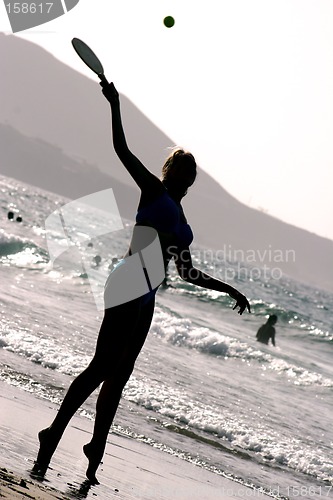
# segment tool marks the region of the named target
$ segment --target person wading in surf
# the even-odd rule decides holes
[[[268,345],[270,338],[272,343],[274,347],[276,346],[275,341],[275,333],[276,335],[275,329],[273,325],[275,325],[278,319],[276,315],[270,315],[266,323],[260,327],[256,335],[256,337],[257,341],[265,344]]]

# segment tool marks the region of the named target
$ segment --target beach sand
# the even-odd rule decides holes
[[[1,458],[0,467],[0,498],[21,499],[41,499],[39,500],[86,498],[106,500],[110,498],[120,499],[169,500],[214,500],[236,498],[267,498],[265,494],[225,477],[211,472],[132,438],[112,433],[109,437],[105,455],[97,475],[101,485],[91,486],[85,479],[86,460],[82,452],[82,445],[89,441],[92,429],[92,422],[79,415],[73,418],[61,441],[43,481],[38,481],[30,476],[29,472],[33,466],[38,449],[37,434],[40,429],[50,424],[58,407],[29,393],[1,381],[0,412]]]

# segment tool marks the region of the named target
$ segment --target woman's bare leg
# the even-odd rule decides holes
[[[86,473],[87,477],[92,483],[97,484],[96,471],[102,459],[104,452],[108,434],[117,410],[123,389],[129,378],[133,370],[135,361],[141,350],[147,336],[151,324],[154,308],[154,298],[149,303],[141,308],[140,313],[140,317],[135,331],[120,363],[115,374],[104,382],[99,394],[96,407],[96,415],[93,434],[91,441],[83,448],[84,452],[88,459],[89,463]]]
[[[140,311],[137,303],[131,303],[106,310],[100,330],[94,357],[90,364],[72,383],[54,420],[50,426],[39,433],[40,449],[33,470],[34,473],[44,474],[66,427],[74,414],[83,403],[100,384],[104,380],[108,378],[111,369],[115,370],[131,336],[131,333],[136,327]],[[119,335],[119,332],[128,332],[129,334]]]
[[[120,401],[122,390],[120,387],[116,388],[113,378],[104,381],[99,394],[96,406],[96,416],[94,430],[94,436],[88,444],[84,445],[83,450],[89,462],[86,474],[87,477],[92,484],[99,484],[99,483],[96,477],[96,471],[102,459],[104,452],[107,438],[112,422]]]

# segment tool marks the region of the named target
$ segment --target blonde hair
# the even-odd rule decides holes
[[[171,171],[175,169],[181,165],[186,167],[189,171],[193,172],[195,178],[197,171],[197,167],[196,162],[194,156],[190,153],[181,148],[178,148],[173,150],[173,151],[167,158],[162,168],[162,179],[166,179]]]

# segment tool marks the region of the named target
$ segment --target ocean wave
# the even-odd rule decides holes
[[[168,417],[177,424],[179,433],[179,426],[184,426],[184,433],[191,434],[191,438],[198,430],[221,440],[225,443],[229,442],[233,449],[248,452],[267,465],[282,465],[323,480],[333,480],[331,461],[320,450],[314,450],[312,446],[306,446],[303,441],[278,434],[259,421],[254,428],[248,420],[244,420],[238,415],[232,414],[229,410],[211,407],[198,401],[192,401],[187,398],[185,391],[173,389],[153,380],[139,380],[132,376],[124,390],[124,398],[155,412],[164,417]],[[164,426],[174,432],[174,426],[165,422]]]
[[[13,234],[8,234],[2,229],[0,229],[0,256],[4,256],[13,254],[17,253],[21,251],[28,246],[32,247],[36,245],[31,241],[25,238],[21,238]]]
[[[277,359],[272,357],[269,363],[269,369],[276,371],[278,374],[282,374],[286,376],[289,382],[291,382],[295,385],[304,386],[312,386],[333,387],[333,380],[326,378],[321,375],[317,373],[287,362],[282,359]]]
[[[244,290],[248,297],[250,302],[252,314],[263,319],[273,314],[277,315],[279,324],[287,327],[291,326],[305,336],[308,335],[314,336],[324,342],[331,342],[333,338],[333,324],[331,320],[323,322],[323,311],[327,312],[331,310],[332,296],[321,291],[313,296],[307,296],[303,290],[286,289],[274,288],[275,293],[273,294],[270,286],[268,294],[264,283],[252,284],[252,288],[248,292]],[[190,295],[201,301],[206,302],[213,306],[216,305],[229,308],[234,306],[234,300],[227,295],[207,289],[199,288],[184,282],[173,272],[170,278],[173,289],[173,294]],[[327,315],[328,320],[331,317]]]
[[[285,360],[280,357],[264,352],[234,338],[203,327],[197,327],[188,319],[178,318],[158,308],[152,326],[152,333],[176,347],[183,347],[197,350],[205,354],[211,355],[224,360],[233,359],[239,359],[246,362],[257,363],[259,369],[263,371],[270,370],[284,377],[287,382],[298,386],[310,386],[333,387],[333,380]],[[59,343],[49,338],[45,338],[32,334],[21,328],[7,328],[3,324],[0,336],[0,347],[20,355],[33,362],[68,375],[76,375],[87,366],[91,357],[87,355],[75,353],[75,345],[59,347]]]
[[[62,400],[64,390],[62,387],[58,387],[51,383],[45,384],[40,381],[41,380],[36,380],[32,377],[28,375],[15,370],[8,366],[3,366],[0,372],[0,380],[11,385],[12,386],[17,387],[33,394],[41,398],[49,400],[53,403],[60,404]]]
[[[319,374],[286,361],[278,357],[254,348],[248,344],[230,336],[223,335],[218,332],[205,327],[198,327],[194,325],[190,319],[179,318],[160,309],[156,311],[152,327],[152,331],[157,335],[176,347],[183,347],[192,348],[204,353],[225,359],[234,358],[244,361],[250,361],[257,362],[261,370],[265,371],[269,369],[277,373],[285,376],[288,382],[301,386],[314,386],[333,387],[333,380],[326,378]]]
[[[286,328],[292,328],[299,332],[297,333],[305,338],[310,337],[316,341],[332,343],[333,337],[333,325],[323,323],[322,319],[317,318],[313,311],[329,310],[327,306],[323,303],[323,299],[316,299],[312,302],[315,307],[311,309],[312,316],[306,307],[306,311],[299,311],[297,307],[297,303],[294,304],[294,308],[291,308],[292,303],[288,302],[288,308],[282,304],[262,299],[257,299],[251,298],[250,302],[252,314],[265,320],[274,313],[278,318],[278,324]],[[214,306],[215,304],[221,307],[233,307],[234,301],[228,295],[209,290],[198,288],[190,284],[184,283],[177,277],[172,279],[173,295],[182,294],[191,295],[198,300],[206,302]],[[305,306],[310,299],[307,299]]]
[[[2,229],[0,229],[0,258],[7,258],[13,263],[19,266],[23,266],[31,264],[45,263],[49,260],[47,251],[28,238],[23,238],[13,234],[8,234]]]
[[[309,330],[309,334],[313,340],[320,342],[330,342],[330,344],[333,340],[333,332],[325,331],[321,329],[314,326],[312,326]]]
[[[77,354],[65,347],[60,347],[59,343],[47,338],[42,338],[27,332],[23,329],[10,329],[0,333],[0,347],[7,350],[24,357],[34,363],[39,364],[46,368],[52,369],[68,375],[76,375],[82,371],[89,363],[91,356]]]

